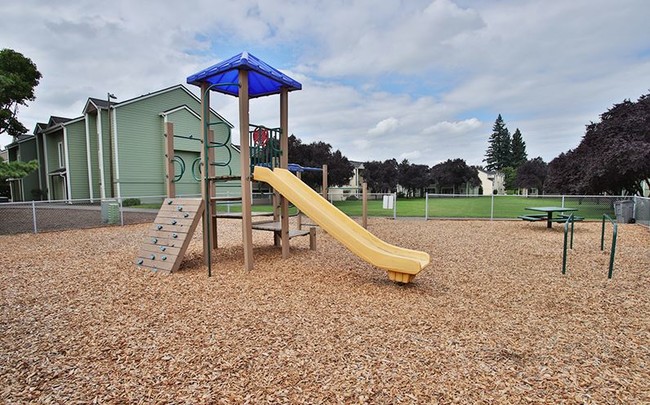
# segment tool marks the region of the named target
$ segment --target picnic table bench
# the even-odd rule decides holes
[[[527,214],[518,217],[522,219],[530,222],[539,221],[547,221],[547,228],[551,228],[553,222],[566,222],[570,216],[563,214],[564,212],[577,211],[577,208],[563,207],[554,207],[527,207],[524,209],[534,211],[543,212],[543,214]],[[560,213],[558,217],[553,218],[553,213]],[[580,217],[580,221],[585,218]],[[576,221],[575,216],[573,221]]]
[[[559,215],[558,218],[554,218],[553,221],[554,222],[566,222],[569,218],[571,216],[567,215]],[[573,221],[575,222],[579,222],[584,220],[584,217],[574,215],[573,217]]]
[[[519,218],[523,220],[532,222],[539,221],[546,221],[547,219],[547,215],[545,214],[530,214],[528,215],[522,215],[517,218]]]

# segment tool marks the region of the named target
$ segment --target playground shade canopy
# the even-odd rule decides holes
[[[248,70],[249,84],[249,98],[255,98],[275,94],[279,94],[283,87],[290,91],[302,89],[302,85],[298,82],[284,74],[248,52],[243,52],[192,75],[187,78],[187,83],[199,86],[205,82],[216,86],[211,88],[214,91],[238,97],[239,92],[238,79],[239,70]]]

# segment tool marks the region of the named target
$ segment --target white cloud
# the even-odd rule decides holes
[[[615,5],[606,0],[576,0],[568,2],[551,2],[540,0],[508,0],[493,2],[470,0],[415,0],[411,1],[335,0],[325,2],[314,0],[222,0],[217,8],[212,0],[141,2],[116,0],[110,3],[27,0],[3,5],[2,47],[12,48],[32,58],[44,75],[33,103],[20,111],[19,119],[29,128],[53,115],[73,117],[80,115],[86,97],[104,97],[109,90],[122,100],[185,81],[190,74],[246,49],[301,81],[304,90],[290,94],[289,130],[306,142],[325,141],[353,160],[381,160],[406,156],[411,162],[431,165],[450,158],[464,158],[471,164],[481,164],[494,118],[501,113],[510,129],[521,128],[530,156],[541,156],[547,161],[579,143],[586,124],[615,103],[647,93],[650,62],[648,48],[650,3],[644,0],[626,0]],[[272,125],[279,124],[277,98],[255,99],[251,106],[251,121]],[[236,98],[215,95],[211,104],[230,121],[237,124]],[[10,142],[10,137],[0,135],[0,146]]]
[[[439,122],[433,125],[426,128],[422,131],[425,134],[456,134],[463,133],[480,128],[482,125],[478,119],[474,118],[472,118],[465,120],[452,122],[446,121]]]
[[[368,135],[380,135],[389,134],[395,131],[399,126],[399,121],[393,117],[389,117],[379,122],[372,128],[368,130]]]

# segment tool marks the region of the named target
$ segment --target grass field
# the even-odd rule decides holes
[[[430,197],[428,203],[428,217],[449,218],[513,218],[530,212],[525,207],[543,206],[564,206],[578,209],[575,214],[588,219],[601,219],[603,214],[614,216],[613,202],[618,197],[564,197],[545,197],[495,196],[493,208],[491,196],[474,196]],[[397,217],[425,217],[426,202],[424,198],[397,198]],[[334,205],[350,216],[357,217],[362,215],[362,200],[352,201],[335,201]],[[393,210],[382,209],[382,200],[369,200],[368,205],[368,215],[372,217],[393,217]],[[241,212],[241,205],[218,205],[217,212]],[[272,205],[254,205],[253,211],[272,212]],[[148,204],[137,208],[160,208],[159,204]],[[296,211],[292,206],[290,213],[295,215]]]

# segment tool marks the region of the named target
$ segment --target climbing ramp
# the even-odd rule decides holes
[[[171,273],[177,270],[189,245],[191,238],[202,216],[203,210],[203,199],[169,198],[164,200],[163,204],[135,261],[138,266],[161,272]]]

